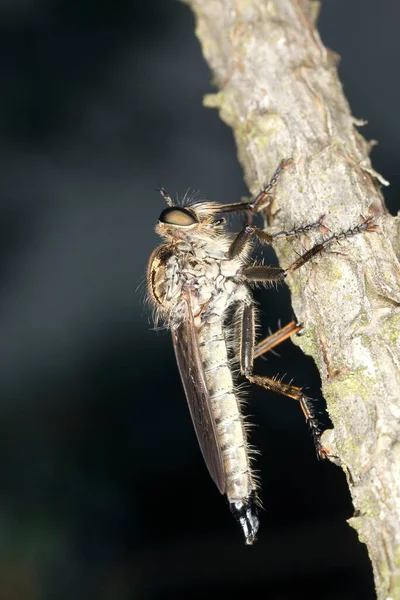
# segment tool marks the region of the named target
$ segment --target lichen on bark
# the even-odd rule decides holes
[[[319,5],[316,1],[301,0],[185,0],[195,14],[197,35],[219,91],[205,98],[205,105],[218,108],[222,120],[232,128],[247,184],[254,194],[261,188],[283,158],[293,157],[294,164],[283,173],[270,211],[273,228],[281,229],[289,225],[309,223],[325,215],[324,224],[331,230],[337,232],[359,223],[362,218],[372,214],[378,226],[378,232],[356,236],[338,245],[288,278],[294,311],[306,329],[297,343],[314,358],[320,372],[323,392],[335,430],[326,433],[324,440],[337,455],[346,474],[356,514],[350,521],[367,547],[373,567],[378,599],[400,599],[400,312],[399,218],[388,215],[381,192],[381,185],[387,183],[371,166],[369,153],[372,146],[357,131],[362,122],[352,116],[337,74],[337,55],[323,46],[315,26]],[[295,253],[317,239],[311,233],[296,246],[276,243],[277,255],[283,267],[291,263]]]

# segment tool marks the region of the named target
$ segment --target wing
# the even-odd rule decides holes
[[[182,324],[172,331],[172,335],[175,353],[190,412],[202,454],[210,474],[222,495],[226,492],[226,479],[219,439],[212,413],[210,398],[206,383],[203,367],[200,356],[194,319],[188,299],[186,303],[186,314]]]

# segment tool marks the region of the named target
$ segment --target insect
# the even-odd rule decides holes
[[[294,321],[256,346],[255,339],[255,305],[251,291],[251,283],[275,284],[280,282],[334,242],[362,232],[376,230],[369,217],[354,228],[326,238],[301,255],[287,269],[254,264],[251,255],[256,240],[266,244],[314,230],[326,231],[321,218],[312,224],[287,231],[271,234],[253,225],[245,225],[237,234],[229,233],[224,214],[234,212],[257,213],[270,202],[270,195],[282,172],[293,161],[285,159],[279,166],[268,185],[251,201],[223,205],[215,202],[186,201],[183,205],[173,201],[164,188],[159,189],[168,206],[161,212],[155,231],[167,242],[155,248],[150,258],[147,275],[148,293],[158,316],[171,331],[176,358],[198,441],[209,472],[221,494],[226,494],[232,512],[242,527],[246,544],[252,544],[255,540],[259,525],[257,486],[252,466],[252,454],[247,439],[246,426],[235,376],[235,361],[239,363],[241,375],[250,382],[298,401],[311,430],[318,455],[324,459],[328,452],[321,443],[319,425],[313,411],[311,399],[304,395],[301,388],[254,373],[253,360],[301,329]]]

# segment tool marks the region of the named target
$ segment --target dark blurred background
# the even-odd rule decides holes
[[[344,476],[336,467],[316,461],[311,437],[294,402],[254,390],[248,410],[256,424],[251,440],[262,452],[258,460],[265,507],[258,544],[245,548],[241,532],[205,469],[192,427],[167,332],[153,332],[149,310],[144,304],[144,276],[149,255],[158,241],[152,229],[164,204],[153,189],[161,182],[169,191],[183,193],[188,187],[202,190],[211,199],[229,202],[247,194],[230,130],[220,122],[216,111],[202,108],[202,95],[213,90],[193,29],[193,18],[187,6],[171,0],[80,0],[0,0],[1,91],[0,98],[1,203],[0,404],[0,598],[7,600],[160,600],[164,598],[253,597],[287,600],[301,597],[321,599],[373,599],[373,584],[367,552],[345,520],[353,514]],[[371,122],[362,133],[381,142],[373,152],[374,165],[392,184],[385,194],[392,213],[399,205],[398,141],[400,134],[399,34],[400,4],[395,0],[325,0],[319,23],[323,42],[343,56],[339,71],[354,114]],[[282,373],[309,387],[309,394],[321,400],[318,376],[312,362],[288,341],[276,356],[259,365],[266,374]],[[266,314],[263,332],[291,319],[288,291],[257,294]]]

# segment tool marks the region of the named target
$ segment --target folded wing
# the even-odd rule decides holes
[[[185,300],[186,310],[185,320],[176,328],[172,330],[173,343],[176,357],[190,412],[200,447],[206,464],[212,478],[221,493],[224,494],[226,489],[226,479],[219,438],[215,422],[213,418],[209,392],[207,388],[203,366],[200,355],[195,324],[189,299]]]

